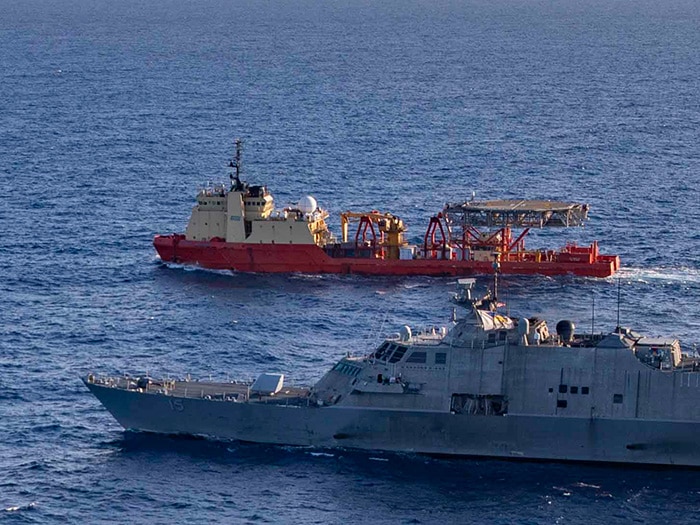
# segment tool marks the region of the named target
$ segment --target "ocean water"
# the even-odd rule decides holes
[[[283,371],[295,384],[315,381],[343,352],[367,350],[397,326],[446,323],[452,311],[447,299],[455,284],[450,279],[235,275],[160,264],[151,246],[152,235],[183,230],[199,184],[224,179],[236,136],[245,139],[244,174],[250,182],[268,184],[280,205],[312,193],[332,214],[331,226],[338,232],[338,213],[347,209],[383,209],[402,216],[414,241],[422,237],[428,220],[445,202],[469,198],[546,198],[590,202],[590,223],[582,230],[532,232],[531,247],[598,240],[602,251],[622,256],[620,279],[505,277],[503,287],[510,311],[542,315],[553,323],[565,317],[588,330],[594,300],[596,331],[615,326],[619,281],[621,322],[649,334],[678,335],[689,350],[700,341],[700,5],[696,1],[558,0],[150,0],[0,0],[0,522],[17,523],[213,522],[218,523],[694,523],[699,521],[700,481],[698,471],[426,457],[259,446],[125,434],[78,380],[87,371],[253,378],[261,371]]]

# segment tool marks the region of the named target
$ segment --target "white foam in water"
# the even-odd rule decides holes
[[[334,454],[321,452],[309,452],[310,455],[316,457],[334,457]]]
[[[8,507],[4,509],[7,512],[15,512],[23,510],[29,510],[33,509],[36,505],[35,501],[28,504]]]
[[[229,276],[233,273],[229,270],[210,269],[192,265],[187,265],[179,263],[169,262],[163,262],[169,269],[180,270],[191,272],[203,272],[212,274]]]
[[[696,283],[700,284],[700,270],[693,268],[651,268],[647,269],[623,267],[619,271],[612,279],[620,278],[624,280],[629,280],[647,283],[654,281],[662,281],[688,283]]]

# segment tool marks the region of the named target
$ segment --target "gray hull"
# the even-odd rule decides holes
[[[591,418],[513,414],[499,417],[426,411],[410,411],[334,406],[330,407],[290,406],[252,402],[228,402],[167,396],[120,389],[87,383],[85,384],[125,429],[158,433],[206,436],[214,439],[328,448],[339,447],[387,451],[531,459],[699,466],[700,462],[700,423],[668,421],[644,421],[637,419]]]

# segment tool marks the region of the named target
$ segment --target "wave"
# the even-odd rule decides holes
[[[5,512],[17,512],[31,510],[35,508],[36,506],[36,502],[30,502],[30,503],[23,505],[21,505],[11,506],[4,509]]]
[[[199,266],[163,261],[159,258],[154,258],[153,262],[158,266],[174,270],[178,270],[188,272],[200,272],[217,275],[231,276],[233,272],[229,270],[221,270],[204,268]]]
[[[645,283],[658,282],[683,283],[700,284],[700,269],[688,267],[666,267],[644,268],[622,267],[617,274],[609,279],[615,280],[619,278],[623,280],[634,281]]]
[[[23,401],[27,401],[27,399],[16,389],[9,387],[5,387],[4,391],[0,392],[0,400]]]

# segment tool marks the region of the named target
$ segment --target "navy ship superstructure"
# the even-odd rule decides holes
[[[619,326],[609,334],[576,334],[573,323],[561,320],[552,334],[545,321],[535,318],[515,318],[498,311],[496,297],[471,298],[474,280],[462,278],[456,300],[468,313],[448,327],[414,333],[407,325],[367,356],[346,355],[311,388],[285,387],[283,374],[264,373],[254,383],[164,380],[145,378],[87,376],[84,383],[126,430],[205,436],[216,439],[329,448],[337,447],[436,454],[578,461],[597,461],[673,465],[700,465],[700,376],[697,359],[685,356],[677,339],[644,336]]]

